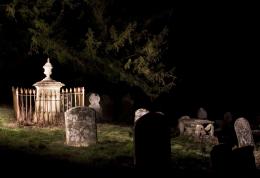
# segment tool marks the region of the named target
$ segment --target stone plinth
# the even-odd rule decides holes
[[[35,107],[36,113],[41,113],[43,112],[48,113],[53,112],[51,113],[56,113],[60,112],[60,88],[64,86],[66,86],[62,83],[54,80],[49,76],[52,74],[52,68],[53,68],[48,58],[47,62],[46,63],[43,67],[44,69],[44,73],[46,76],[44,79],[34,84],[33,86],[36,87],[36,100]]]
[[[49,80],[43,80],[32,85],[36,87],[36,101],[35,106],[36,112],[60,112],[60,90],[63,85],[64,87],[64,84],[51,79],[47,79]]]
[[[199,125],[200,126],[204,128],[204,125],[205,127],[206,125],[205,130],[206,128],[209,124],[213,126],[214,122],[214,121],[207,120],[201,119],[197,119],[197,118],[195,119],[192,118],[188,119],[183,119],[179,122],[181,122],[183,126],[182,130],[183,128],[183,134],[186,135],[196,135],[196,129]],[[207,130],[205,131],[209,131],[211,130]],[[211,134],[212,136],[212,133]]]

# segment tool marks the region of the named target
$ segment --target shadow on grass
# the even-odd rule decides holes
[[[5,175],[13,176],[38,177],[56,176],[61,177],[83,177],[87,176],[94,177],[102,177],[119,176],[122,172],[126,172],[130,175],[133,174],[133,160],[132,156],[128,156],[123,150],[127,143],[111,142],[105,142],[97,145],[86,148],[87,152],[80,152],[84,149],[78,148],[79,157],[71,157],[71,155],[75,154],[75,148],[71,148],[74,153],[72,154],[71,152],[60,154],[43,154],[43,152],[47,152],[48,147],[38,148],[37,152],[29,152],[28,148],[17,148],[5,146],[0,146],[0,160],[1,172]],[[42,153],[40,152],[42,149]]]

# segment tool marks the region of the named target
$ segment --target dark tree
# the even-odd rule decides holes
[[[165,11],[160,15],[148,17],[142,16],[126,15],[134,9],[122,8],[120,1],[93,0],[63,0],[59,1],[51,0],[10,0],[1,4],[1,12],[0,33],[3,39],[0,43],[1,51],[0,57],[6,60],[10,58],[10,54],[14,55],[12,58],[17,63],[28,58],[47,57],[58,60],[62,64],[73,64],[74,70],[85,76],[98,76],[111,83],[117,84],[123,82],[130,86],[134,86],[139,88],[151,98],[157,98],[161,93],[168,92],[174,86],[175,82],[174,67],[170,65],[166,65],[168,60],[167,55],[168,41],[167,43],[168,33],[167,23],[160,23],[160,16],[170,15],[170,11]]]

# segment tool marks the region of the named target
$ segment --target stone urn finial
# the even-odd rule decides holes
[[[44,69],[44,74],[47,76],[42,80],[51,80],[50,74],[51,76],[52,73],[52,68],[53,68],[51,63],[50,62],[49,58],[48,57],[47,61],[43,67]]]

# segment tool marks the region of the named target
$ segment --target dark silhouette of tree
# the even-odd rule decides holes
[[[0,27],[1,35],[5,36],[4,40],[0,43],[2,51],[0,55],[5,59],[10,58],[9,53],[16,54],[15,61],[23,60],[30,56],[46,56],[56,59],[61,63],[69,63],[73,64],[75,69],[85,75],[102,76],[105,80],[116,84],[123,81],[129,85],[141,88],[150,98],[157,98],[161,93],[168,92],[174,86],[175,82],[174,67],[170,65],[166,65],[167,61],[167,44],[168,31],[167,24],[158,21],[158,17],[147,17],[127,15],[132,9],[128,10],[123,8],[119,1],[93,0],[63,0],[59,1],[51,0],[9,0],[1,5],[1,15],[2,17]]]

